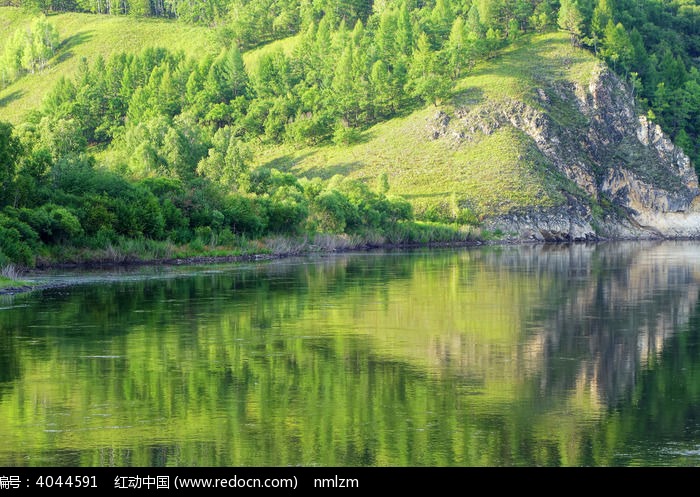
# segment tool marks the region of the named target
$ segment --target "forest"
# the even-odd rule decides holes
[[[416,212],[405,198],[392,194],[388,177],[382,174],[372,184],[338,174],[328,179],[301,177],[273,167],[258,167],[252,149],[267,144],[351,146],[361,140],[363,130],[426,106],[439,106],[453,98],[455,85],[479,64],[535,34],[564,30],[573,44],[604,60],[633,90],[640,113],[659,124],[697,165],[700,155],[700,4],[695,0],[253,0],[0,0],[0,6],[23,9],[31,21],[0,46],[0,89],[29,75],[49,70],[61,46],[62,36],[52,22],[53,13],[82,12],[98,16],[131,16],[207,26],[218,39],[220,53],[197,58],[165,48],[148,48],[137,53],[115,50],[111,56],[82,61],[77,75],[62,78],[21,125],[4,121],[0,106],[0,266],[14,264],[25,267],[64,260],[158,258],[205,253],[264,252],[270,248],[258,242],[266,237],[317,239],[320,234],[348,244],[445,242],[470,239],[480,220],[469,208],[457,205],[435,216]],[[295,40],[291,48],[263,52],[254,68],[244,64],[243,53],[278,40]]]

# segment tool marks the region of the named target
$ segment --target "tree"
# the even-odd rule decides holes
[[[376,192],[380,195],[386,195],[390,188],[388,176],[386,172],[382,172],[376,179]]]
[[[440,42],[447,37],[453,24],[455,16],[450,6],[450,2],[443,0],[436,0],[435,6],[432,10],[430,18],[431,31]]]
[[[627,32],[621,23],[614,24],[611,19],[607,25],[604,33],[603,48],[602,53],[611,63],[615,70],[621,68],[627,73],[630,69],[630,65],[633,54],[633,48],[631,40]]]
[[[218,129],[213,138],[212,146],[209,150],[208,155],[197,164],[197,173],[232,189],[238,189],[241,185],[242,178],[247,175],[252,154],[249,148],[235,136],[234,130],[228,126]]]
[[[578,45],[582,32],[582,28],[584,19],[576,0],[562,0],[558,17],[558,24],[561,29],[570,33],[571,41],[573,45]]]
[[[238,96],[245,95],[248,90],[249,80],[241,52],[238,46],[234,43],[218,57],[213,66],[218,87],[217,92],[226,102]]]
[[[460,77],[465,66],[469,64],[468,57],[468,49],[469,43],[467,39],[467,35],[464,21],[461,17],[457,17],[453,23],[448,41],[445,48],[447,55],[450,70],[453,80]]]
[[[33,21],[30,29],[31,33],[31,39],[27,41],[31,44],[29,51],[32,55],[32,59],[29,64],[30,67],[25,67],[33,73],[34,69],[43,70],[46,66],[58,47],[59,41],[59,35],[54,25],[49,22],[43,14]]]
[[[22,0],[21,4],[24,9],[30,12],[40,12],[46,14],[51,10],[52,0]]]
[[[447,72],[447,64],[442,63],[436,52],[432,51],[426,34],[422,33],[419,37],[417,45],[409,71],[408,88],[412,96],[420,98],[423,102],[430,102],[437,105],[445,98],[449,95],[451,87],[451,81]]]
[[[32,73],[45,69],[50,58],[54,55],[59,43],[59,36],[55,27],[48,21],[43,14],[32,21],[29,27],[17,29],[14,33],[6,42],[0,61],[0,84],[6,85],[17,79],[26,72]]]
[[[485,38],[485,29],[483,24],[481,21],[480,13],[476,3],[473,3],[468,12],[467,16],[466,25],[466,29],[468,33],[469,38],[473,40],[477,40]]]
[[[347,124],[351,126],[357,126],[360,109],[358,95],[355,90],[359,75],[355,71],[354,56],[354,52],[351,46],[347,46],[337,63],[332,86],[334,93],[334,102],[338,113]]]
[[[16,168],[19,159],[22,154],[22,148],[19,139],[13,135],[13,126],[9,123],[0,121],[0,206],[4,205],[10,200]]]
[[[595,54],[598,54],[598,45],[603,37],[605,29],[609,21],[613,20],[613,11],[612,6],[609,0],[598,0],[593,12],[590,25],[590,40],[593,45]]]
[[[383,118],[390,116],[395,110],[397,103],[397,97],[394,93],[391,83],[391,76],[385,63],[380,59],[373,64],[371,71],[370,79],[372,91],[374,109],[377,116]]]
[[[387,9],[382,14],[379,21],[379,26],[375,36],[375,41],[378,53],[378,57],[392,66],[395,61],[397,52],[397,21],[396,16],[392,10]]]

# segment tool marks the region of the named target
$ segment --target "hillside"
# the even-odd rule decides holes
[[[447,105],[431,106],[368,129],[356,145],[297,148],[283,147],[259,150],[259,163],[305,176],[329,178],[338,173],[373,183],[382,173],[388,176],[392,192],[410,199],[420,214],[446,218],[456,203],[493,227],[519,238],[562,240],[605,237],[692,236],[700,231],[690,207],[698,193],[697,178],[689,159],[658,127],[639,113],[628,87],[588,51],[573,47],[564,33],[552,33],[522,40],[499,56],[480,65],[458,82]]]
[[[254,37],[248,29],[245,42],[226,24],[206,27],[164,18],[63,13],[35,17],[19,9],[0,9],[0,76],[5,87],[0,94],[0,266],[9,261],[35,266],[39,254],[45,259],[87,259],[168,258],[175,254],[293,252],[296,245],[274,240],[301,239],[301,247],[343,247],[483,240],[556,241],[700,236],[699,182],[690,155],[700,92],[694,67],[680,81],[658,84],[654,105],[639,95],[650,87],[616,57],[637,44],[612,43],[626,32],[620,23],[606,30],[601,58],[583,44],[579,24],[551,13],[524,22],[522,30],[494,15],[482,23],[477,7],[439,3],[411,10],[403,2],[357,20],[351,30],[344,19],[321,13]],[[685,41],[685,56],[692,52],[692,37]],[[677,112],[674,98],[689,104]],[[683,60],[667,59],[680,69]]]
[[[379,175],[387,173],[392,193],[409,197],[420,212],[449,210],[450,197],[455,194],[460,204],[472,210],[481,218],[490,214],[502,214],[525,206],[550,207],[563,204],[565,200],[562,191],[572,187],[563,176],[551,168],[551,163],[522,131],[511,126],[488,128],[489,123],[477,119],[470,125],[483,129],[459,130],[448,124],[457,116],[486,116],[496,108],[507,103],[520,102],[537,105],[538,91],[544,84],[557,85],[580,83],[590,78],[598,62],[583,50],[574,49],[564,34],[550,34],[524,40],[492,60],[481,64],[456,84],[450,101],[439,107],[432,105],[368,129],[356,144],[305,148],[291,147],[265,148],[259,151],[258,163],[309,177],[319,176],[325,178],[340,174],[374,183]],[[558,119],[576,119],[580,117],[575,109],[563,109]]]
[[[110,16],[76,13],[49,14],[48,19],[56,28],[59,35],[60,45],[46,70],[26,75],[0,91],[0,120],[18,123],[22,121],[30,110],[38,108],[43,98],[56,84],[60,78],[75,76],[83,56],[91,64],[99,55],[106,59],[112,54],[122,52],[137,52],[149,47],[165,47],[175,51],[182,50],[189,56],[198,57],[219,51],[215,38],[215,32],[208,28],[159,19]],[[33,17],[20,9],[9,7],[0,7],[0,54],[13,33],[18,29],[28,27]]]

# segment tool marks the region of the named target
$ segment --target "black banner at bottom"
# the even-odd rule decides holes
[[[486,490],[490,492],[527,490],[542,493],[594,491],[613,488],[614,484],[624,484],[625,491],[636,490],[648,491],[661,481],[669,481],[658,471],[670,471],[676,485],[683,482],[677,478],[689,477],[689,484],[698,473],[676,468],[655,469],[645,468],[624,469],[604,468],[371,468],[340,467],[336,468],[280,467],[259,468],[241,467],[191,468],[171,467],[87,468],[42,468],[0,467],[0,495],[17,495],[30,492],[36,495],[55,492],[79,495],[112,493],[126,496],[135,492],[157,495],[170,492],[199,494],[243,492],[254,493],[264,492],[302,495],[311,492],[414,492],[450,491],[459,493],[480,494]]]

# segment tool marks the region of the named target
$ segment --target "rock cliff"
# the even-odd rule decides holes
[[[512,126],[530,138],[553,172],[566,178],[561,192],[566,199],[565,204],[554,208],[521,209],[485,220],[485,229],[500,230],[508,237],[523,240],[564,241],[609,238],[679,238],[700,236],[700,218],[698,177],[690,160],[657,125],[638,112],[630,88],[601,62],[595,68],[586,85],[568,81],[547,81],[533,90],[531,98],[485,103],[476,107],[458,107],[450,114],[440,110],[431,120],[428,130],[431,138],[453,140],[457,146],[467,146],[477,133],[489,134],[504,126]]]

